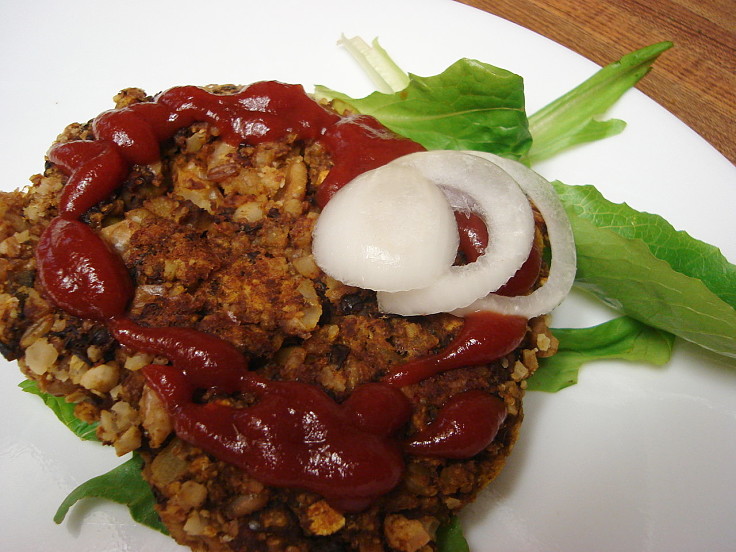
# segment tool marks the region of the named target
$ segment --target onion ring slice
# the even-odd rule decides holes
[[[488,311],[531,318],[550,312],[560,304],[568,294],[574,282],[576,271],[576,252],[572,229],[564,208],[557,194],[549,182],[534,171],[518,162],[483,152],[468,151],[467,153],[481,157],[495,164],[506,172],[514,179],[540,212],[546,224],[552,257],[548,278],[545,283],[530,294],[522,296],[508,297],[491,293],[465,307],[453,310],[452,314],[463,316],[473,312]]]
[[[342,188],[330,199],[317,220],[313,234],[312,253],[317,264],[325,273],[346,284],[368,289],[395,292],[430,285],[454,263],[459,241],[454,214],[441,190],[413,166],[389,164],[359,175]]]
[[[514,179],[496,164],[470,153],[448,150],[439,150],[409,154],[389,163],[398,166],[413,167],[441,188],[454,210],[475,212],[483,219],[488,229],[489,243],[484,253],[475,262],[460,266],[452,266],[429,286],[398,292],[379,292],[377,296],[379,309],[384,312],[408,316],[450,312],[466,307],[500,287],[516,273],[528,256],[534,235],[533,213],[527,197]]]

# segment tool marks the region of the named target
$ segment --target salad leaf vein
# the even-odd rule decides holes
[[[649,72],[655,60],[665,51],[674,46],[670,41],[664,41],[641,49],[624,56],[619,60],[604,67],[578,86],[541,109],[529,117],[529,127],[534,141],[529,153],[529,162],[533,164],[551,157],[572,146],[612,136],[621,132],[625,128],[626,122],[616,119],[601,121],[595,118],[602,116],[627,91]]]

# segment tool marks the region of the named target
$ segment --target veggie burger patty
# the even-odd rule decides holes
[[[343,284],[321,271],[311,253],[312,231],[329,194],[353,176],[420,147],[391,133],[370,118],[340,115],[308,98],[300,88],[271,82],[249,86],[181,87],[154,98],[135,88],[116,95],[114,109],[87,123],[68,125],[50,151],[44,174],[34,176],[25,190],[2,194],[0,236],[0,350],[46,393],[66,397],[81,420],[97,424],[97,436],[121,455],[136,450],[144,460],[143,475],[154,491],[158,513],[174,539],[198,551],[435,551],[436,531],[499,473],[520,429],[525,380],[537,367],[537,357],[553,354],[556,344],[542,316],[523,324],[520,344],[499,359],[474,366],[462,366],[392,386],[390,376],[409,361],[438,354],[460,339],[467,322],[449,314],[404,317],[379,312],[375,292]],[[443,423],[468,426],[463,443],[442,438]],[[251,114],[244,118],[226,99],[233,98]],[[190,107],[199,101],[208,102],[205,116]],[[537,221],[538,239],[544,241],[544,226]],[[79,268],[83,257],[90,274]]]

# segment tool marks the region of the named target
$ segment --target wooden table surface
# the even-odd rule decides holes
[[[736,165],[736,0],[458,0],[464,3],[489,12],[539,33],[601,65],[614,61],[623,55],[644,46],[664,40],[672,41],[676,45],[658,59],[653,70],[639,83],[638,88],[672,113],[698,133]]]

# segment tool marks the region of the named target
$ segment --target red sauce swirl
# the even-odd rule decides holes
[[[249,373],[247,360],[232,344],[215,336],[189,328],[177,327],[144,327],[126,318],[110,320],[109,326],[113,337],[121,344],[133,350],[143,351],[151,354],[164,356],[181,371],[185,373],[191,384],[200,388],[210,388],[232,393],[240,389],[243,374]]]
[[[318,189],[316,199],[318,205],[323,208],[332,196],[343,186],[358,175],[381,166],[401,156],[425,150],[422,146],[412,141],[398,137],[373,118],[365,115],[357,115],[342,119],[329,128],[321,140],[322,144],[330,151],[332,158],[339,161],[331,169],[327,177]]]
[[[337,403],[316,386],[295,382],[267,382],[261,387],[256,386],[257,401],[252,407],[236,408],[215,402],[197,405],[192,399],[195,388],[188,377],[174,366],[151,365],[144,369],[149,384],[163,400],[172,418],[178,436],[197,445],[221,459],[239,467],[265,484],[307,489],[319,493],[338,509],[351,512],[362,510],[374,500],[392,490],[400,481],[404,471],[403,458],[399,441],[391,437],[409,418],[411,411],[408,401],[400,391],[380,384],[372,384],[361,389],[364,398],[358,411],[350,400],[341,405]],[[376,411],[376,404],[388,403],[392,416],[388,417]],[[243,375],[243,389],[252,392],[254,387],[249,376]]]
[[[488,231],[484,222],[477,214],[456,212],[455,215],[460,239],[459,248],[468,263],[475,262],[484,252],[488,245],[489,237]],[[505,296],[516,296],[526,294],[533,286],[539,277],[542,260],[541,248],[535,239],[532,245],[528,258],[511,278],[494,293]]]
[[[464,317],[464,324],[459,333],[451,343],[439,352],[404,363],[384,379],[388,384],[399,386],[412,385],[445,371],[457,368],[487,364],[510,353],[518,347],[526,334],[527,320],[523,317],[502,315],[492,312],[475,312]]]
[[[270,382],[249,371],[247,359],[227,341],[189,328],[145,328],[125,316],[133,292],[131,280],[120,258],[87,226],[78,220],[85,212],[110,196],[123,184],[131,165],[155,162],[160,156],[160,144],[194,122],[209,122],[229,144],[251,144],[288,138],[320,142],[332,155],[335,164],[317,192],[317,203],[323,206],[338,189],[360,173],[382,165],[402,155],[424,149],[420,145],[392,134],[370,116],[340,117],[309,98],[300,86],[262,81],[230,95],[217,95],[193,86],[172,88],[152,100],[101,114],[91,124],[96,140],[67,142],[51,147],[48,158],[69,176],[60,200],[59,215],[42,234],[36,254],[40,281],[47,295],[58,306],[73,315],[106,323],[117,341],[128,348],[167,357],[171,365],[152,365],[143,369],[147,382],[161,398],[180,437],[241,468],[268,485],[310,489],[345,511],[358,511],[399,484],[405,468],[400,434],[411,415],[411,404],[399,388],[455,367],[488,362],[516,348],[526,330],[524,320],[481,314],[468,317],[460,336],[445,351],[406,364],[384,382],[362,384],[340,405],[318,387],[296,382]],[[446,404],[433,424],[404,446],[415,453],[455,458],[470,457],[489,445],[503,420],[499,400],[481,391],[462,394]],[[219,400],[203,404],[195,401],[198,389],[253,397],[253,405],[237,408]]]
[[[461,459],[475,456],[492,443],[507,414],[504,402],[482,390],[471,390],[454,396],[441,408],[434,421],[415,436],[407,445],[407,450],[416,455]]]
[[[42,234],[36,249],[38,273],[43,288],[57,306],[78,317],[100,321],[104,321],[124,313],[133,294],[132,282],[122,261],[87,225],[75,220],[68,220],[60,217],[53,220]]]
[[[463,255],[467,263],[475,262],[484,252],[488,245],[489,236],[487,228],[482,218],[475,213],[455,212],[455,217],[458,229],[459,239],[459,250]]]
[[[72,219],[79,218],[93,206],[109,197],[121,184],[129,169],[128,165],[121,155],[118,148],[110,141],[76,141],[62,144],[52,147],[48,154],[49,160],[55,163],[70,177],[62,191],[59,208],[60,216]]]

